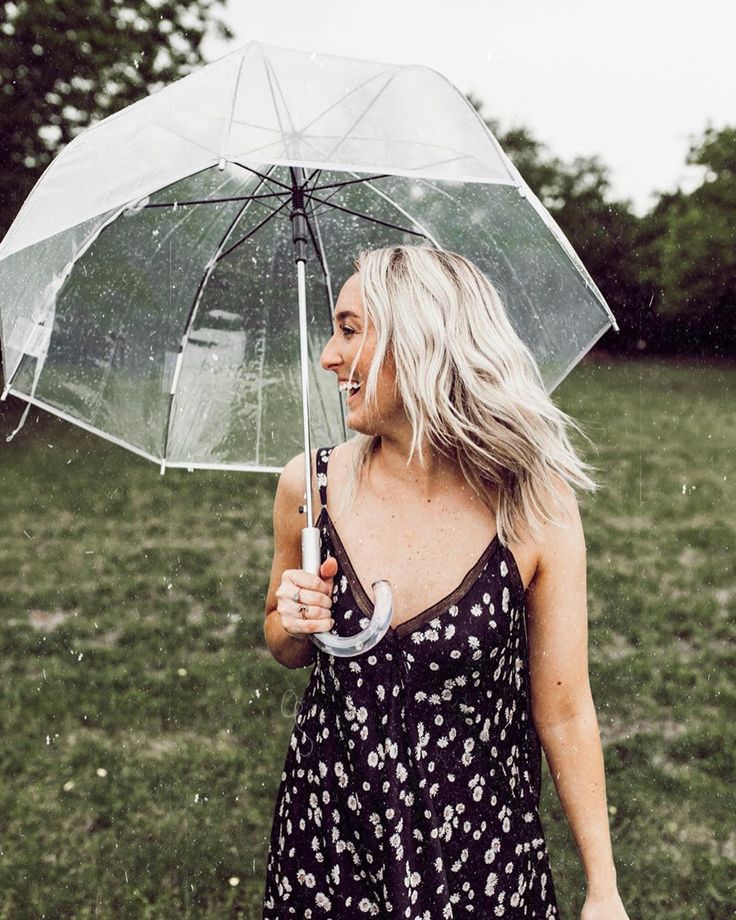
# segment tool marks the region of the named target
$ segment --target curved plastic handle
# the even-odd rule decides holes
[[[393,604],[391,588],[387,580],[377,580],[372,585],[375,599],[374,612],[368,626],[358,634],[345,637],[326,632],[310,634],[311,640],[324,652],[339,657],[356,656],[368,651],[379,643],[389,629],[393,613]],[[320,566],[320,530],[315,527],[304,527],[302,531],[302,568],[312,574],[319,574]]]

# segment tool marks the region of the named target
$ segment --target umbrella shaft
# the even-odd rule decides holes
[[[308,527],[312,525],[313,518],[312,507],[312,494],[311,447],[309,417],[309,371],[306,304],[306,268],[304,259],[299,259],[297,263],[298,298],[299,302],[299,329],[302,399],[305,470],[305,491],[307,522]]]

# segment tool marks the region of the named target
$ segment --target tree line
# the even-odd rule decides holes
[[[613,200],[608,170],[598,157],[579,157],[568,163],[546,154],[545,149],[524,127],[505,131],[492,119],[485,119],[507,154],[563,230],[604,295],[617,320],[621,332],[607,334],[600,343],[603,350],[627,354],[648,353],[697,357],[736,356],[736,127],[706,128],[699,137],[692,137],[686,163],[701,168],[701,182],[692,190],[661,194],[652,209],[641,218],[632,212],[630,202]]]
[[[596,157],[578,157],[567,163],[550,154],[526,127],[503,128],[496,120],[482,116],[482,102],[469,97],[519,171],[561,227],[611,306],[621,331],[604,336],[597,348],[627,354],[648,353],[717,357],[736,354],[736,128],[707,129],[693,141],[686,161],[702,168],[702,183],[692,190],[661,194],[652,210],[641,218],[632,212],[630,202],[613,200],[607,167]],[[36,180],[55,154],[84,128],[205,63],[201,43],[213,30],[226,39],[234,37],[220,18],[220,0],[45,0],[15,0],[0,6],[0,238],[4,235]]]

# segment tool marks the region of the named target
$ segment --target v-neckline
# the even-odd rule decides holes
[[[424,623],[434,618],[441,612],[455,604],[465,596],[485,564],[491,557],[495,549],[502,546],[497,532],[478,559],[467,572],[455,589],[429,607],[395,626],[389,625],[388,630],[398,638],[411,632]],[[324,505],[320,514],[325,516],[337,557],[353,590],[355,600],[365,615],[372,618],[374,610],[374,605],[364,588],[354,568],[326,507]]]

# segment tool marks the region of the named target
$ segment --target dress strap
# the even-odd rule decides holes
[[[322,509],[326,508],[327,498],[327,466],[330,454],[336,445],[330,447],[318,449],[316,455],[316,475]]]

